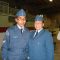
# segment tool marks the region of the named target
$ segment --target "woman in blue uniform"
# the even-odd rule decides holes
[[[34,26],[36,30],[31,32],[31,36],[29,42],[29,59],[32,60],[54,60],[54,49],[53,40],[52,36],[50,32],[44,29],[43,30],[44,24],[44,20],[43,22],[44,18],[43,20],[43,15],[38,15],[35,17],[35,21]]]
[[[4,40],[3,39],[2,52],[2,59],[5,60],[25,60],[26,58],[26,54],[27,56],[26,51],[26,46],[28,42],[29,36],[29,31],[26,27],[25,29],[25,26],[24,26],[26,22],[26,14],[24,10],[22,9],[17,12],[15,20],[17,24],[7,29]]]

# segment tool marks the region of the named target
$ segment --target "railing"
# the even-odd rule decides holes
[[[19,9],[9,7],[9,14],[11,15],[15,15],[18,10]]]
[[[0,2],[0,14],[8,14],[9,12],[9,4],[5,2],[1,1]]]
[[[15,15],[16,11],[18,11],[18,9],[9,7],[9,3],[2,1],[0,1],[0,15]]]

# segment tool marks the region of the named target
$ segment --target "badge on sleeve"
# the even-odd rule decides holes
[[[9,36],[9,32],[7,31],[6,31],[4,40],[3,41],[4,44],[6,41],[6,36]]]

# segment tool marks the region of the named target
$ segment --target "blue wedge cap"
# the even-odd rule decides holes
[[[17,16],[26,16],[26,14],[24,10],[22,9],[18,11],[16,15]]]
[[[43,20],[43,15],[36,15],[35,20],[36,21],[43,21],[44,19]]]

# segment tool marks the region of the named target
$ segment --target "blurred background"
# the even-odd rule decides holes
[[[2,60],[1,57],[1,49],[2,43],[6,29],[11,26],[15,24],[14,18],[17,11],[22,8],[26,11],[27,15],[27,20],[26,27],[30,29],[31,30],[35,29],[34,28],[33,25],[34,27],[33,22],[34,24],[34,19],[37,14],[43,14],[44,16],[45,22],[44,20],[45,24],[44,28],[50,31],[51,33],[52,31],[53,40],[54,38],[54,42],[55,54],[54,52],[55,58],[54,56],[55,60],[60,60],[60,41],[58,40],[57,39],[57,35],[60,29],[60,0],[0,0],[0,60]]]

